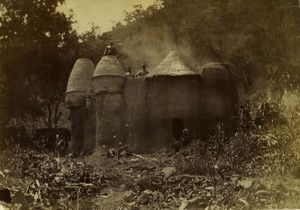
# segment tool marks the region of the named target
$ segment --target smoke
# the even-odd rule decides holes
[[[193,41],[189,35],[176,36],[172,27],[166,24],[160,26],[153,25],[149,26],[143,25],[136,34],[130,34],[122,41],[121,54],[123,55],[120,59],[124,66],[125,67],[131,66],[134,72],[139,71],[145,62],[149,71],[157,66],[171,50],[174,50],[181,60],[193,71],[197,73],[205,63],[216,62],[230,62],[230,59],[236,55],[245,45],[249,36],[244,34],[219,34],[210,36],[210,41],[205,42],[205,38],[203,41],[203,46],[201,49],[197,49]],[[212,56],[205,51],[208,49],[214,49],[217,53],[218,56]]]
[[[190,41],[187,39],[182,38],[177,41],[178,37],[174,37],[172,30],[167,24],[162,26],[156,26],[148,27],[146,26],[141,29],[138,34],[136,34],[129,36],[122,42],[121,53],[123,57],[121,55],[121,61],[125,67],[131,66],[134,73],[141,69],[141,67],[145,62],[149,71],[156,67],[167,55],[173,49],[176,53],[188,67],[192,70],[196,72],[200,69],[202,64],[203,64],[203,60],[197,58],[193,52]]]

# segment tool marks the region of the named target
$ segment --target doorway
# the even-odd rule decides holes
[[[176,140],[180,140],[180,138],[182,135],[184,127],[184,125],[183,121],[179,118],[176,118],[172,120],[172,130],[173,136]]]

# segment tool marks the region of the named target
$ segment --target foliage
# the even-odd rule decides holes
[[[218,133],[203,141],[199,140],[195,141],[187,148],[185,148],[176,155],[174,164],[181,173],[210,175],[215,174],[223,176],[228,173],[235,173],[253,176],[260,176],[292,173],[299,174],[299,127],[294,123],[299,120],[299,115],[294,116],[298,112],[299,106],[298,102],[299,98],[295,94],[286,93],[286,97],[290,98],[294,97],[294,101],[290,100],[285,100],[280,104],[268,101],[263,101],[254,112],[255,120],[250,117],[249,121],[242,120],[238,130],[235,135],[228,139],[223,134],[223,130],[221,125],[218,126]],[[261,119],[260,124],[257,124],[257,119]],[[293,119],[289,119],[291,116]]]
[[[61,0],[54,0],[50,1],[40,0],[34,0],[18,1],[14,0],[12,1],[2,1],[0,4],[1,11],[0,24],[0,39],[1,69],[1,76],[6,82],[0,94],[5,96],[2,109],[11,116],[21,116],[27,113],[37,116],[43,114],[41,104],[51,104],[59,99],[64,91],[67,78],[74,60],[77,38],[75,31],[71,27],[71,18],[59,12],[55,9],[65,1]]]
[[[66,205],[71,202],[80,198],[93,196],[100,192],[100,191],[107,181],[107,177],[105,177],[104,172],[96,171],[93,165],[73,159],[67,158],[62,159],[54,153],[42,154],[30,149],[21,148],[16,145],[14,152],[10,149],[6,150],[1,157],[2,169],[8,167],[10,168],[6,171],[7,177],[0,182],[0,185],[8,187],[14,194],[20,191],[25,196],[32,201],[28,207],[40,207],[44,208],[52,206],[56,206],[59,208],[68,208]],[[18,186],[14,185],[18,178],[18,177],[27,181]],[[15,174],[13,184],[10,179],[11,174]],[[11,160],[7,159],[5,164],[3,161],[6,158],[11,158]],[[21,201],[21,204],[25,205],[27,204]]]
[[[78,57],[82,57],[91,59],[95,64],[98,63],[102,56],[104,52],[106,45],[110,42],[109,38],[106,38],[99,35],[98,34],[99,27],[93,25],[90,31],[84,33],[78,36],[79,40],[79,44],[78,47],[79,51],[78,53]]]

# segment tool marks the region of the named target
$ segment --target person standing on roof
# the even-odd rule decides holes
[[[103,56],[112,55],[112,56],[116,56],[118,55],[118,51],[116,47],[114,45],[112,41],[110,43],[106,48],[104,52]]]
[[[134,76],[137,77],[143,77],[149,73],[146,69],[146,64],[143,64],[142,66],[142,70],[141,70]]]
[[[130,65],[127,69],[126,76],[128,78],[133,78],[134,76],[133,72],[132,74],[132,69]]]

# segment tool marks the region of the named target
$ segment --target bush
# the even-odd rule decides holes
[[[300,131],[299,127],[300,121],[300,115],[298,114],[300,109],[300,99],[299,94],[286,95],[280,103],[268,101],[262,101],[256,110],[252,110],[256,118],[262,118],[264,123],[256,127],[251,117],[247,120],[242,119],[238,130],[233,137],[229,138],[224,136],[224,130],[221,123],[217,125],[217,133],[205,140],[196,140],[188,147],[180,151],[175,157],[174,163],[176,167],[180,172],[189,174],[210,175],[216,174],[236,173],[248,175],[264,175],[292,173],[296,176],[300,176],[300,152]],[[252,122],[253,126],[246,126]]]

